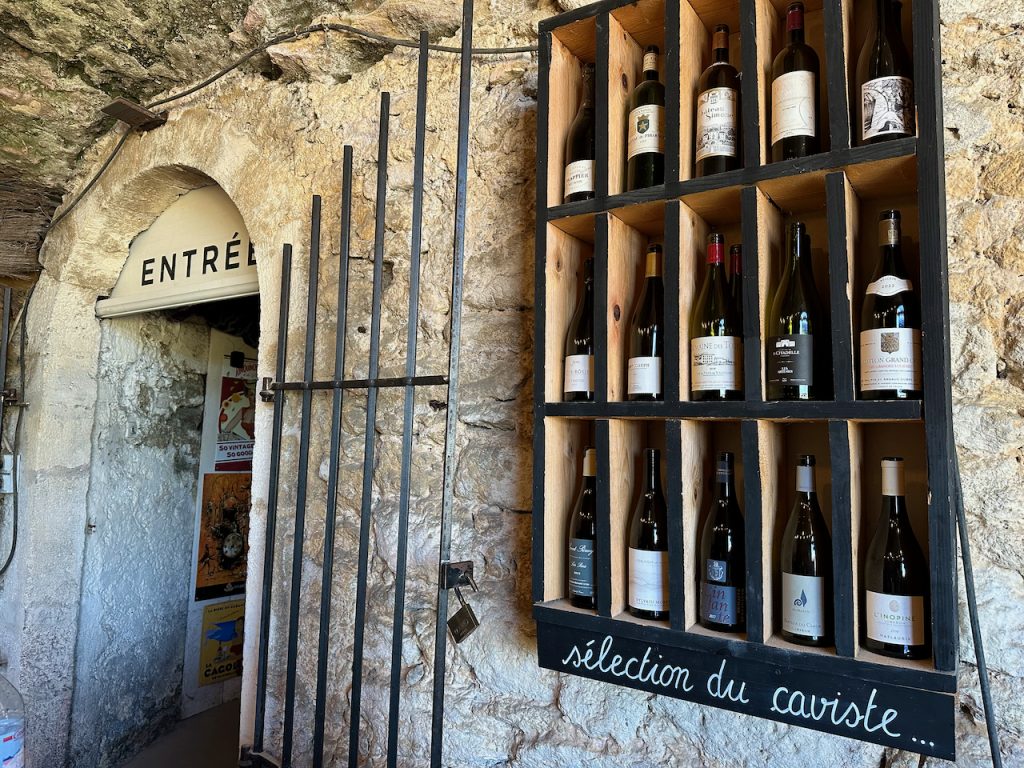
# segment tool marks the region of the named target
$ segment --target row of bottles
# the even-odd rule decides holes
[[[875,0],[874,29],[868,36],[859,57],[857,80],[861,97],[856,101],[855,136],[860,143],[872,143],[915,135],[915,113],[911,59],[902,40],[900,0]],[[786,16],[787,45],[773,61],[771,76],[771,161],[811,156],[821,150],[820,68],[818,55],[805,40],[803,2],[790,3]],[[740,75],[729,61],[729,27],[717,24],[712,37],[712,62],[700,77],[696,93],[695,176],[701,177],[741,167]],[[659,79],[657,46],[646,47],[641,79],[628,99],[626,189],[633,190],[664,184],[665,88]],[[563,198],[566,203],[594,198],[596,186],[595,68],[590,63],[583,68],[583,98],[566,140]]]
[[[905,496],[903,458],[891,457],[882,459],[882,511],[863,563],[861,590],[861,647],[895,658],[918,659],[930,656],[929,577],[927,562],[910,526]],[[781,636],[800,645],[826,647],[834,644],[831,538],[816,493],[814,455],[802,455],[796,467],[796,498],[783,533],[777,565],[781,586]],[[740,634],[746,630],[746,566],[744,524],[735,489],[733,453],[721,452],[717,458],[714,495],[700,536],[697,566],[698,621],[704,628]],[[660,451],[645,449],[643,487],[628,526],[627,609],[636,618],[665,621],[669,619],[669,577],[667,508],[660,481]],[[598,590],[594,560],[597,537],[596,450],[585,450],[583,485],[572,510],[568,535],[568,587],[570,603],[579,608],[596,608]]]
[[[922,397],[920,305],[902,258],[899,210],[882,211],[879,222],[879,258],[862,300],[859,346],[859,398],[867,400],[913,399]],[[768,309],[765,336],[765,371],[767,400],[816,400],[830,397],[832,345],[829,320],[818,294],[812,269],[810,237],[803,222],[790,224],[786,264]],[[730,250],[730,268],[726,270],[724,237],[716,232],[708,236],[706,267],[702,286],[689,318],[691,399],[699,402],[743,399],[742,246],[734,245]],[[661,401],[664,397],[665,300],[662,273],[662,246],[650,245],[645,259],[645,278],[629,325],[626,364],[629,401]],[[564,348],[563,400],[571,402],[594,401],[594,330],[593,259],[584,261],[584,292],[568,327]]]

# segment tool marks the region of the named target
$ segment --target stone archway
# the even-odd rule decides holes
[[[197,187],[218,183],[233,200],[247,223],[256,248],[280,242],[281,221],[270,212],[266,186],[245,184],[251,169],[274,172],[243,136],[224,128],[221,117],[204,110],[189,110],[156,133],[131,139],[101,181],[45,242],[41,258],[44,270],[35,289],[26,320],[30,342],[26,365],[26,416],[22,451],[19,556],[0,593],[10,616],[10,665],[27,699],[33,765],[55,766],[75,763],[69,752],[84,555],[101,344],[101,325],[95,314],[95,299],[111,291],[126,257],[130,241],[179,196]],[[261,553],[265,515],[267,447],[260,436],[269,434],[269,413],[258,412],[255,450],[251,548]],[[259,272],[261,296],[267,308],[277,306],[277,263],[268,247]],[[276,312],[263,312],[261,360],[274,360]],[[249,583],[260,585],[262,558],[253,558]],[[257,609],[248,611],[249,637],[256,638]],[[248,599],[258,605],[259,595],[250,590]]]

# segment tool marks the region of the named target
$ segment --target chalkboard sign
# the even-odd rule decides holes
[[[783,0],[604,0],[541,23],[537,164],[533,595],[541,667],[953,760],[958,631],[950,452],[952,447],[945,210],[937,8],[932,3],[887,3],[902,15],[904,43],[913,65],[916,134],[863,146],[857,58],[871,29],[876,4],[839,0],[805,3],[806,39],[820,59],[818,126],[821,152],[772,161],[772,62],[787,42],[788,3]],[[894,452],[905,458],[909,522],[928,559],[930,654],[925,660],[893,659],[870,651],[863,642],[866,549],[879,519],[880,460]],[[872,401],[859,398],[861,303],[879,254],[879,213],[892,209],[902,212],[903,256],[921,305],[923,397]],[[823,397],[800,401],[770,401],[765,368],[766,315],[786,253],[788,225],[797,220],[805,224],[816,285],[828,324],[831,385]],[[832,643],[819,649],[793,644],[782,635],[781,536],[794,498],[793,477],[799,455],[817,456],[818,493],[831,536]],[[740,399],[712,402],[691,398],[690,318],[705,271],[705,243],[711,231],[742,247],[738,292],[742,313],[742,390]],[[745,577],[737,604],[745,620],[741,632],[713,632],[699,623],[698,539],[713,496],[715,455],[724,450],[736,456],[736,493],[744,517]],[[667,621],[646,621],[628,612],[628,526],[643,483],[643,451],[659,449],[667,523]],[[629,399],[629,325],[645,276],[645,255],[652,244],[661,244],[664,264],[663,390],[653,402]],[[708,114],[698,115],[698,80],[726,34],[730,60],[740,72],[736,168],[697,176],[707,144]],[[584,450],[596,449],[594,558],[576,573],[596,574],[592,610],[569,600],[569,520],[582,480]],[[592,380],[567,363],[567,335],[584,292],[584,262],[593,264]],[[630,155],[651,142],[652,128],[662,137],[663,165],[654,185],[631,190]],[[586,135],[568,140],[589,80],[593,79],[593,163],[586,165]],[[653,65],[665,91],[658,113],[631,96]],[[587,396],[566,397],[575,386]]]

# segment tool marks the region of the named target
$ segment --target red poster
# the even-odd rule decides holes
[[[254,379],[233,378],[225,376],[221,381],[221,400],[219,409],[217,442],[214,468],[218,471],[251,471],[254,437],[254,425],[256,396]]]

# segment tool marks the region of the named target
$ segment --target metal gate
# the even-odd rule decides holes
[[[425,31],[419,39],[407,342],[404,377],[379,378],[380,337],[388,152],[390,93],[381,93],[378,143],[369,360],[367,379],[344,379],[350,279],[353,149],[345,145],[343,161],[335,362],[332,380],[314,380],[320,253],[321,197],[314,195],[312,202],[303,376],[301,381],[286,380],[287,343],[292,275],[292,245],[283,246],[276,372],[273,380],[264,378],[261,397],[274,405],[257,677],[254,740],[251,751],[243,751],[242,765],[291,767],[297,731],[312,734],[312,758],[315,768],[323,767],[336,514],[339,485],[339,455],[343,433],[341,414],[345,390],[366,390],[366,406],[350,703],[348,766],[358,766],[362,694],[370,527],[373,520],[372,491],[378,392],[383,388],[404,388],[400,487],[390,674],[387,765],[398,765],[398,738],[413,437],[414,398],[417,387],[447,385],[447,397],[433,671],[431,766],[441,766],[449,590],[472,583],[472,563],[450,563],[455,438],[457,425],[472,53],[499,52],[495,49],[472,49],[473,1],[464,0],[461,49],[430,45]],[[431,49],[461,54],[448,371],[417,376],[417,336],[423,203],[428,63]],[[307,504],[312,400],[317,392],[331,392],[330,446],[320,603],[314,723],[296,723],[296,685],[299,630],[299,610]],[[281,449],[286,399],[293,395],[301,397],[299,446],[295,482],[294,539],[291,566],[283,722],[280,756],[267,753],[265,743],[270,625],[281,474]],[[475,618],[467,605],[453,617],[453,635],[458,641],[475,628]]]

